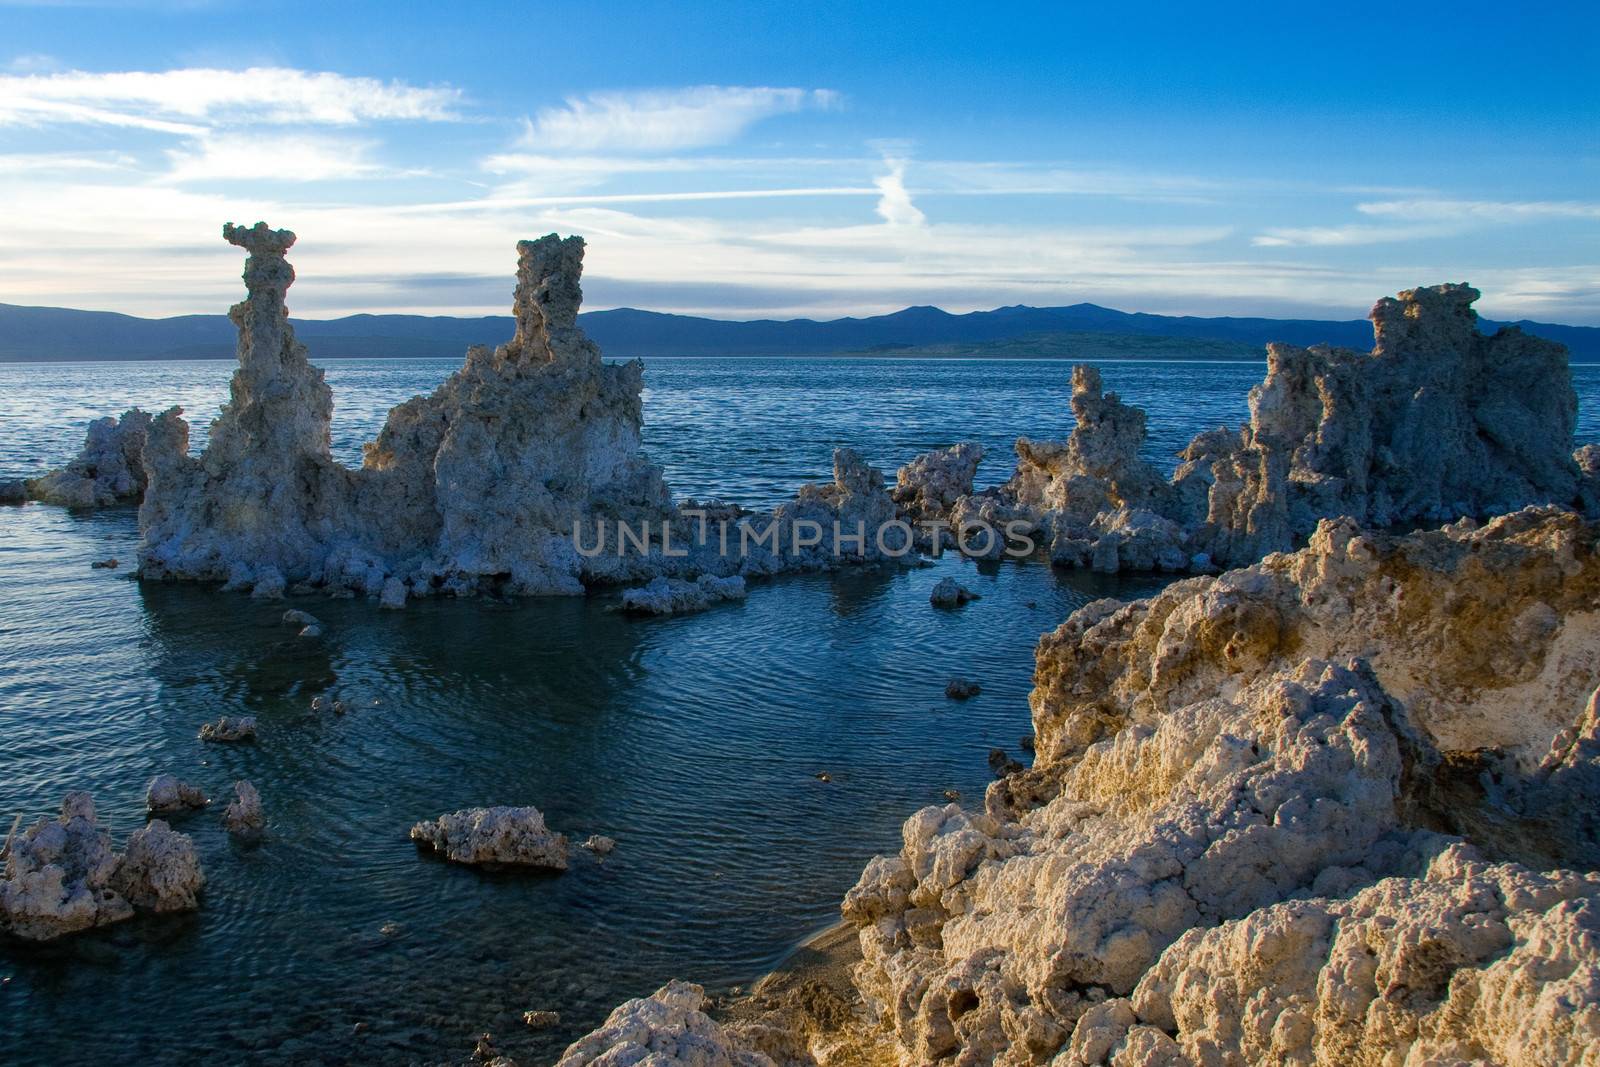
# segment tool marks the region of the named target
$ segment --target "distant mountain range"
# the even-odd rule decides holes
[[[1305,345],[1324,342],[1360,349],[1371,348],[1372,335],[1369,321],[1170,316],[1124,312],[1084,303],[1041,309],[1020,305],[960,315],[925,305],[865,318],[728,321],[624,308],[580,314],[580,324],[610,357],[863,355],[994,356],[1069,358],[1257,358],[1268,340]],[[194,315],[151,320],[115,313],[0,304],[0,362],[232,358],[236,332],[225,315]],[[294,320],[294,329],[316,359],[391,357],[459,357],[470,344],[497,344],[513,335],[510,316],[469,318],[365,314],[327,320]],[[1523,330],[1566,344],[1576,361],[1600,360],[1600,328],[1520,321]],[[1491,332],[1501,324],[1482,320],[1482,329]]]

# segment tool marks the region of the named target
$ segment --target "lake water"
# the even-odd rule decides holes
[[[836,916],[837,902],[872,854],[896,848],[902,819],[949,788],[979,799],[990,747],[1019,748],[1036,637],[1095,596],[1147,594],[1160,583],[1054,570],[1038,562],[976,565],[949,557],[929,569],[788,578],[753,586],[748,601],[681,618],[640,622],[611,613],[609,599],[423,601],[391,614],[362,601],[293,600],[324,620],[326,639],[300,642],[278,620],[284,607],[187,585],[139,585],[123,571],[90,570],[97,558],[133,559],[138,535],[131,508],[78,514],[37,505],[0,509],[0,821],[51,813],[67,789],[91,789],[118,842],[143,821],[144,785],[167,770],[222,797],[236,778],[251,778],[263,793],[269,836],[255,848],[231,842],[213,809],[172,821],[195,838],[209,882],[199,913],[132,921],[42,948],[0,944],[0,1036],[11,1062],[374,1063],[461,1061],[485,1030],[522,1063],[546,1062],[621,1001],[678,976],[720,988],[751,980]],[[919,451],[972,438],[989,447],[979,484],[1005,478],[1014,436],[1061,437],[1070,429],[1068,366],[1055,361],[653,360],[646,369],[646,446],[678,495],[769,505],[827,474],[832,448],[851,444],[889,472]],[[37,473],[72,456],[91,416],[182,403],[202,431],[226,392],[231,363],[0,365],[0,477]],[[424,856],[405,837],[412,822],[468,805],[534,804],[569,835],[610,834],[620,846],[602,865],[581,851],[563,876],[478,872]],[[1244,418],[1244,394],[1262,364],[1106,363],[1106,385],[1150,412],[1151,458],[1164,463],[1198,429]],[[352,463],[391,405],[439,382],[454,361],[332,362],[336,452]],[[260,743],[232,748],[198,743],[197,726],[226,712],[258,715]],[[985,596],[956,613],[930,609],[928,588],[951,573]],[[1577,368],[1585,441],[1600,440],[1600,368]],[[963,704],[942,696],[952,673],[979,679],[984,692]],[[519,1020],[529,1008],[560,1011],[562,1026],[533,1034]],[[313,697],[338,690],[353,707],[341,717],[309,709]]]

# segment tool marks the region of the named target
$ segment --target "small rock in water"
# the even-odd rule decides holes
[[[235,781],[235,799],[228,804],[222,816],[223,826],[231,833],[243,836],[259,835],[265,824],[260,795],[253,784],[246,780]]]
[[[404,929],[400,923],[393,921],[387,921],[380,927],[379,931],[380,935],[386,938],[394,938],[399,936],[403,933]]]
[[[206,723],[200,729],[198,736],[202,741],[223,742],[242,742],[256,740],[256,718],[252,716],[222,716],[214,723]]]
[[[91,569],[113,569],[119,567],[119,560],[114,556],[109,558],[91,563]]]
[[[565,836],[546,827],[542,813],[532,806],[465,809],[414,825],[410,832],[410,839],[428,845],[454,862],[466,864],[500,863],[564,870],[568,867],[567,841]]]
[[[308,626],[321,626],[320,620],[309,613],[298,609],[290,609],[283,614],[282,621],[285,625]]]
[[[945,800],[953,803],[958,802],[961,798],[961,794],[958,790],[952,789],[947,789],[943,791],[942,795]]]
[[[1020,739],[1019,744],[1022,750],[1031,754],[1036,751],[1036,741],[1034,735],[1030,734],[1024,736]]]
[[[956,607],[976,599],[981,599],[980,595],[969,590],[951,577],[946,577],[937,582],[930,593],[930,602],[936,607]]]
[[[822,782],[831,782],[832,779],[830,774],[825,771],[819,771],[814,774],[813,777]]]
[[[525,1024],[534,1029],[543,1029],[560,1024],[561,1018],[559,1012],[544,1010],[531,1010],[523,1013],[523,1020]]]
[[[1004,749],[996,748],[990,751],[987,763],[997,778],[1004,778],[1020,772],[1026,769],[1024,765],[1010,758]]]
[[[959,700],[965,700],[981,693],[981,685],[975,681],[959,678],[949,680],[945,688],[945,693],[948,698]]]
[[[184,783],[172,774],[162,774],[153,779],[147,788],[146,805],[150,813],[169,813],[202,808],[209,802],[200,788]]]
[[[616,841],[610,837],[596,834],[589,837],[583,842],[582,847],[597,856],[604,856],[610,854],[616,848]]]

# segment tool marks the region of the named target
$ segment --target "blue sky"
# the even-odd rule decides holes
[[[1466,279],[1484,291],[1484,314],[1600,325],[1600,6],[1589,4],[1415,6],[1141,4],[1131,16],[1106,5],[848,4],[484,4],[462,11],[394,4],[0,3],[0,301],[164,314],[219,311],[238,296],[238,255],[218,237],[222,221],[266,221],[297,230],[295,313],[316,318],[358,311],[481,314],[506,310],[516,239],[556,230],[588,237],[587,307],[630,306],[730,317],[869,314],[927,302],[955,310],[1086,301],[1162,313],[1360,316],[1376,297],[1417,284]]]

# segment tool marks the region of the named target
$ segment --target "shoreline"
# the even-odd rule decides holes
[[[900,1061],[894,1036],[879,1027],[852,980],[852,971],[863,959],[856,930],[842,919],[798,942],[777,964],[742,993],[737,986],[714,993],[706,1013],[721,1026],[747,1034],[778,1031],[802,1042],[817,1060],[828,1067],[896,1067]]]

